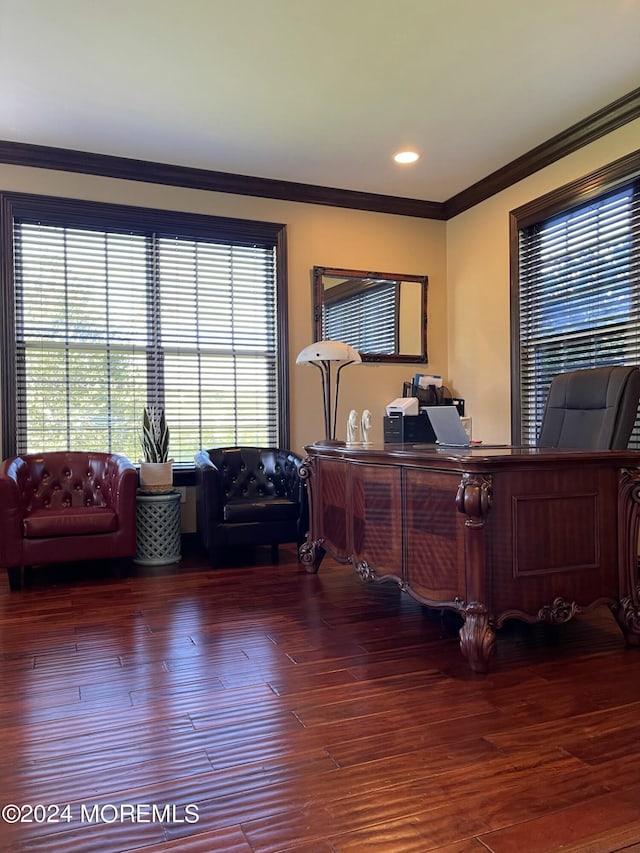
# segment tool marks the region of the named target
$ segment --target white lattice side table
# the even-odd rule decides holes
[[[172,492],[160,494],[152,494],[139,491],[136,497],[137,507],[137,530],[135,563],[146,565],[164,565],[178,562],[181,557],[181,511],[180,504],[181,496],[179,492]]]

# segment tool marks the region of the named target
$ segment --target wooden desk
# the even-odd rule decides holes
[[[529,448],[498,448],[444,449],[429,445],[401,445],[332,446],[310,445],[300,475],[306,479],[310,503],[310,531],[300,554],[309,571],[317,571],[325,552],[342,563],[351,563],[363,580],[394,582],[425,606],[456,611],[465,619],[460,632],[461,649],[475,672],[485,672],[495,645],[495,631],[510,617],[530,622],[565,622],[578,613],[603,604],[611,608],[629,644],[640,645],[640,593],[637,568],[640,485],[640,452],[626,451],[591,452]]]

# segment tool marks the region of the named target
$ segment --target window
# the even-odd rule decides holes
[[[399,301],[399,283],[395,281],[350,280],[327,289],[324,294],[323,331],[323,338],[349,342],[355,349],[367,353],[391,354],[399,351],[398,307]]]
[[[515,212],[517,251],[516,275],[512,290],[512,327],[514,362],[516,366],[514,396],[514,441],[535,445],[551,380],[556,374],[570,370],[615,364],[640,364],[640,184],[636,181],[628,182],[560,211]],[[640,449],[640,433],[636,424],[629,446]]]
[[[3,455],[59,449],[97,448],[124,453],[134,461],[140,457],[139,434],[144,405],[164,406],[171,431],[170,453],[177,464],[191,464],[198,448],[229,444],[288,445],[286,363],[282,317],[286,316],[286,291],[284,279],[284,226],[25,196],[3,197],[4,238],[13,242],[13,274],[5,277],[4,365],[15,364],[15,371],[3,371]]]

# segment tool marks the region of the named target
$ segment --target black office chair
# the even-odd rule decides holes
[[[552,380],[537,444],[542,447],[575,448],[594,450],[617,450],[626,449],[636,418],[640,396],[640,370],[634,366],[609,366],[568,372],[558,375]]]

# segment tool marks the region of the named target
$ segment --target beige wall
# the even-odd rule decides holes
[[[509,219],[510,211],[623,156],[637,149],[640,143],[640,120],[633,122],[524,180],[447,222],[448,376],[452,384],[467,401],[467,413],[473,417],[473,436],[489,442],[510,442],[510,358]]]
[[[452,391],[467,400],[467,414],[472,415],[474,436],[492,442],[510,441],[509,216],[509,211],[639,148],[640,119],[614,132],[489,199],[446,223],[412,218],[229,195],[44,170],[0,165],[0,189],[46,194],[286,223],[288,238],[289,296],[289,345],[292,448],[298,451],[323,434],[319,376],[313,367],[294,365],[297,352],[312,341],[311,270],[314,265],[425,275],[429,276],[428,333],[429,364],[365,364],[347,368],[342,375],[338,435],[344,437],[348,410],[370,408],[373,418],[372,440],[381,439],[384,405],[402,393],[402,382],[418,370],[441,374]]]
[[[298,451],[324,434],[318,371],[311,366],[295,366],[296,354],[312,340],[311,269],[315,265],[429,276],[429,371],[447,376],[446,224],[415,218],[346,210],[322,206],[252,198],[45,170],[0,165],[0,188],[5,191],[27,192],[276,222],[287,224],[289,299],[289,346],[291,409],[291,446]],[[381,439],[384,407],[392,399],[402,394],[402,383],[425,365],[383,365],[370,363],[346,368],[341,375],[341,402],[337,435],[345,437],[348,410],[370,408],[373,422],[371,440]]]

